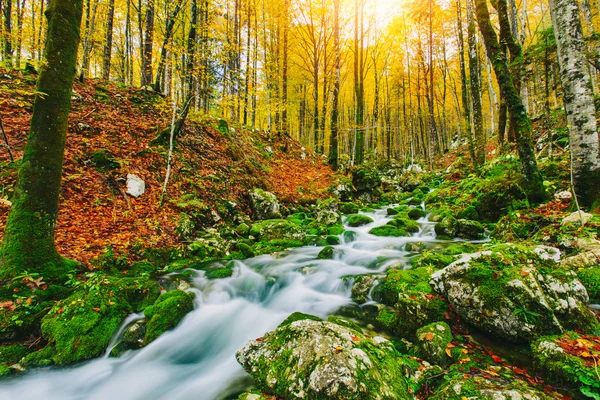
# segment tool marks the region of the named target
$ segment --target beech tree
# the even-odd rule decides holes
[[[564,102],[569,129],[569,136],[575,192],[581,205],[597,205],[600,200],[600,149],[592,86],[585,55],[585,45],[577,0],[549,0],[558,54],[564,98]]]
[[[80,39],[80,27],[83,9],[83,0],[51,0],[46,12],[48,23],[48,31],[45,49],[45,57],[38,80],[37,94],[35,98],[28,139],[26,144],[12,201],[12,206],[5,229],[0,258],[1,263],[0,276],[6,277],[26,271],[40,271],[46,279],[57,279],[74,266],[74,262],[64,259],[57,251],[54,239],[66,137],[78,48]]]

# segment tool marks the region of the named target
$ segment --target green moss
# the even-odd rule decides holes
[[[355,214],[348,216],[345,223],[351,227],[357,227],[368,224],[374,222],[372,218],[368,216],[361,214]]]
[[[43,336],[54,346],[54,353],[51,360],[57,364],[69,364],[89,359],[102,354],[109,342],[112,335],[120,325],[124,317],[133,310],[123,296],[113,293],[108,287],[104,287],[102,282],[87,291],[79,291],[55,305],[51,311],[43,319],[41,328]]]
[[[590,302],[598,304],[600,303],[600,267],[593,267],[589,268],[585,268],[577,271],[577,275],[587,291],[590,299]]]
[[[409,235],[406,230],[402,229],[389,225],[385,225],[383,226],[375,227],[370,230],[369,233],[376,236],[383,237],[401,237]]]
[[[394,219],[388,222],[387,225],[390,225],[400,229],[403,229],[409,232],[414,233],[418,232],[420,228],[419,224],[413,220],[406,217],[402,214],[400,214],[396,216],[395,215]]]
[[[420,208],[413,208],[408,211],[408,217],[413,220],[417,220],[423,217],[425,217],[426,213]]]
[[[343,226],[341,225],[336,225],[334,226],[329,226],[326,233],[329,235],[338,235],[343,234],[345,230]]]
[[[446,352],[448,346],[453,339],[452,333],[450,327],[444,322],[435,322],[418,329],[416,333],[418,344],[418,352],[419,356],[433,364],[444,366],[451,363],[452,359]]]
[[[362,332],[362,330],[360,326],[355,322],[347,318],[342,317],[335,315],[330,315],[327,320],[332,323],[354,330],[358,332]]]
[[[183,318],[194,308],[192,296],[185,292],[176,290],[161,294],[154,304],[145,310],[145,314],[147,321],[146,333],[144,339],[145,344],[152,342],[165,332],[176,327]]]
[[[432,290],[429,284],[430,275],[435,271],[433,268],[414,268],[407,270],[388,270],[385,278],[375,288],[373,292],[373,298],[377,301],[390,306],[395,306],[399,298],[399,294],[431,294]]]
[[[351,214],[355,214],[359,211],[360,207],[358,204],[354,203],[344,202],[340,202],[338,205],[340,212],[346,215]]]
[[[210,280],[226,278],[230,277],[233,275],[233,271],[231,268],[227,267],[223,267],[221,268],[211,268],[206,271],[206,277]]]
[[[303,320],[307,320],[322,321],[322,319],[316,316],[299,312],[294,312],[285,319],[278,327],[279,328],[290,324],[296,321]]]
[[[0,365],[5,365],[7,366],[18,363],[23,357],[32,352],[31,348],[21,345],[8,345],[4,346],[0,346]]]
[[[338,236],[336,236],[330,235],[326,237],[325,240],[328,245],[336,245],[340,244],[340,240]]]
[[[328,259],[333,259],[334,255],[334,248],[331,246],[326,246],[320,251],[317,257],[317,259],[321,260]]]
[[[114,156],[105,149],[94,151],[94,152],[90,153],[90,159],[95,167],[99,170],[103,172],[112,170],[117,169],[121,167],[120,163],[114,158]]]
[[[55,349],[53,345],[47,345],[47,346],[35,352],[29,354],[22,359],[20,364],[25,367],[39,367],[48,366],[54,364],[53,357],[55,353]]]

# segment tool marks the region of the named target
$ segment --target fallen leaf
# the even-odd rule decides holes
[[[429,341],[433,340],[434,336],[434,334],[432,333],[428,333],[425,335],[425,339]]]
[[[11,311],[16,309],[16,307],[12,301],[3,301],[5,302],[0,302],[0,308],[6,309]]]

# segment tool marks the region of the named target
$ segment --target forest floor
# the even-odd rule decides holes
[[[164,247],[173,245],[179,240],[175,231],[181,212],[198,212],[215,219],[226,218],[229,207],[237,207],[241,213],[249,213],[247,190],[257,187],[271,191],[285,202],[311,202],[329,196],[333,173],[321,158],[304,149],[300,143],[288,137],[272,137],[264,131],[250,131],[231,126],[228,133],[219,130],[218,120],[198,120],[191,116],[185,125],[183,134],[177,141],[173,159],[173,170],[164,207],[159,207],[167,160],[167,149],[163,146],[150,146],[150,142],[162,130],[170,125],[172,111],[166,101],[152,92],[91,80],[75,84],[67,137],[56,241],[61,254],[85,263],[101,255],[110,244],[117,253],[126,253],[132,246]],[[0,71],[0,113],[13,157],[19,160],[26,142],[35,91],[35,76],[13,71]],[[9,154],[5,147],[0,150],[0,198],[9,199],[16,177],[18,163],[9,163]],[[146,192],[138,199],[125,195],[127,174],[134,174],[145,180]],[[5,202],[0,207],[0,232],[3,232],[9,208]]]

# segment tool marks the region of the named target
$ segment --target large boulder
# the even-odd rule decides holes
[[[328,225],[338,225],[341,221],[341,215],[338,208],[338,202],[333,199],[328,199],[318,204],[315,209],[315,219],[318,223]]]
[[[453,217],[446,217],[436,224],[434,228],[436,235],[441,236],[445,238],[455,238],[457,231],[457,220]]]
[[[192,311],[194,307],[192,295],[179,290],[162,293],[153,305],[146,308],[144,312],[147,322],[144,339],[144,344],[147,344],[155,340],[165,332],[176,327],[179,323],[188,313]]]
[[[255,217],[257,220],[274,219],[282,217],[280,204],[277,198],[274,194],[258,188],[256,188],[249,191],[250,205]]]
[[[432,275],[430,283],[436,292],[446,297],[456,312],[467,322],[489,333],[514,342],[530,341],[543,335],[559,333],[569,329],[579,329],[585,331],[596,331],[600,327],[593,314],[588,308],[588,296],[584,287],[573,272],[560,269],[553,260],[543,260],[535,252],[523,247],[503,245],[493,247],[486,251],[464,255],[458,260]]]
[[[491,374],[481,376],[466,374],[459,374],[450,379],[433,393],[429,398],[432,400],[450,400],[473,399],[506,400],[551,400],[556,398],[544,393],[531,386],[525,381],[518,379],[508,379],[501,376],[496,377]]]
[[[258,387],[266,392],[285,399],[305,399],[358,400],[409,399],[408,389],[403,370],[404,365],[403,360],[389,341],[381,337],[368,337],[357,331],[328,322],[304,319],[282,324],[275,330],[256,340],[252,340],[236,354],[237,361],[253,376]]]
[[[456,232],[457,236],[466,239],[470,240],[483,239],[485,235],[485,229],[482,224],[476,221],[464,219],[458,219],[456,222]]]

